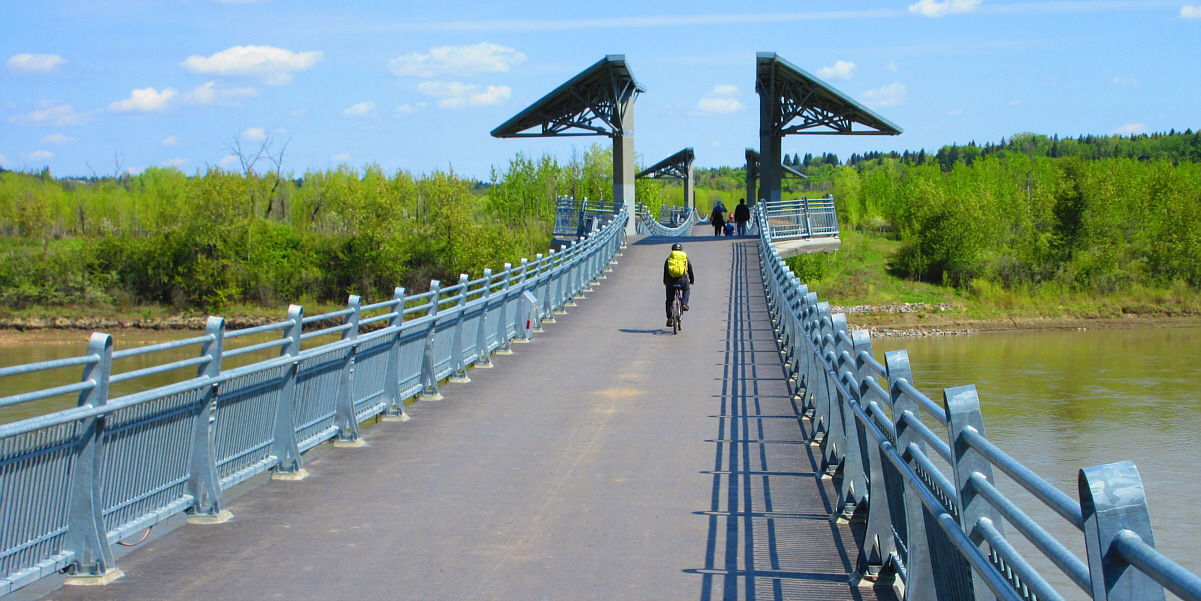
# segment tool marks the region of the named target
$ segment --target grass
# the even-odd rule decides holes
[[[1068,289],[1052,283],[1035,289],[1006,289],[995,283],[977,280],[962,290],[913,280],[891,270],[889,260],[902,244],[884,235],[869,232],[843,231],[841,250],[828,256],[823,276],[806,282],[824,300],[838,306],[891,305],[906,303],[925,303],[931,310],[903,314],[881,311],[855,317],[855,321],[866,326],[914,326],[939,327],[953,325],[969,325],[978,329],[1045,327],[1079,327],[1081,323],[1108,320],[1113,322],[1135,318],[1162,320],[1201,320],[1201,293],[1180,282],[1165,289],[1137,286],[1108,295]],[[949,307],[940,312],[939,306]]]

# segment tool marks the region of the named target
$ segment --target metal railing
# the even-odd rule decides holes
[[[1201,601],[1201,580],[1155,550],[1142,482],[1133,463],[1123,462],[1080,469],[1078,498],[1067,495],[998,448],[986,436],[975,386],[945,388],[941,406],[915,388],[906,351],[886,352],[882,364],[873,357],[869,334],[863,330],[850,331],[844,314],[833,314],[792,272],[774,249],[775,223],[761,205],[755,212],[761,226],[760,246],[764,284],[788,371],[797,379],[797,399],[811,422],[812,441],[821,444],[822,468],[837,479],[837,514],[865,519],[865,533],[856,563],[857,575],[870,579],[895,576],[904,583],[905,599],[942,600],[999,599],[1012,600],[1056,600],[1064,598],[1011,543],[1009,536],[1020,535],[1072,583],[1096,600],[1129,601],[1165,598],[1164,588],[1189,601]],[[1086,560],[1079,558],[1029,515],[1030,511],[997,489],[994,470],[1006,476],[1082,534]]]
[[[639,204],[635,207],[637,218],[637,232],[642,235],[665,236],[690,236],[694,223],[695,212],[690,215],[686,212],[682,213],[685,217],[681,223],[675,226],[664,225],[651,216],[649,209],[645,205]]]
[[[558,236],[571,236],[582,237],[599,228],[600,224],[611,219],[620,208],[611,201],[594,201],[586,198],[578,200],[570,197],[560,197],[557,201],[553,235]]]
[[[806,196],[799,199],[775,201],[761,201],[756,206],[763,212],[762,217],[771,227],[776,240],[788,239],[839,236],[839,229],[833,196],[828,195],[823,198],[810,200]]]
[[[227,332],[223,318],[210,316],[203,336],[115,352],[110,334],[93,333],[87,353],[79,357],[0,368],[0,379],[61,368],[82,367],[80,382],[0,398],[1,407],[78,394],[77,407],[0,426],[0,596],[59,571],[87,578],[117,574],[111,546],[178,513],[187,513],[191,522],[227,519],[222,491],[265,471],[284,477],[303,476],[303,452],[332,438],[350,445],[360,441],[359,423],[378,415],[407,420],[405,401],[415,396],[437,398],[442,379],[466,381],[468,366],[489,365],[491,353],[508,351],[511,342],[524,340],[609,270],[624,241],[624,215],[565,248],[475,279],[462,274],[457,284],[445,287],[435,280],[427,293],[409,296],[399,287],[391,300],[365,305],[354,295],[344,310],[309,317],[295,304],[282,322]],[[195,367],[195,378],[184,374],[179,382],[121,396],[110,396],[110,385]],[[198,346],[198,356],[122,373],[113,370],[124,358],[158,354]],[[267,351],[279,356],[224,370],[223,360]],[[279,338],[227,349],[239,337],[273,335]]]

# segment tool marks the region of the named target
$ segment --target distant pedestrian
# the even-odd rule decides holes
[[[749,208],[746,204],[744,199],[740,199],[740,201],[734,212],[734,219],[737,225],[737,232],[739,236],[745,236],[747,233],[747,224],[750,219],[750,213]]]
[[[735,232],[735,226],[734,222],[730,221],[724,225],[724,235],[728,237],[733,236]]]
[[[725,208],[719,200],[711,211],[710,220],[714,228],[714,236],[721,236],[725,222]]]

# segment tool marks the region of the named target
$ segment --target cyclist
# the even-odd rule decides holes
[[[672,326],[672,319],[671,310],[675,292],[677,288],[682,290],[682,311],[690,310],[688,304],[690,293],[690,285],[695,282],[692,265],[680,243],[674,243],[669,257],[665,261],[663,269],[663,282],[666,288],[666,302],[667,326]]]

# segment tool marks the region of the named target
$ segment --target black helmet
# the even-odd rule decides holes
[[[672,250],[675,251],[682,251],[683,247],[681,243],[674,243],[672,246]]]

